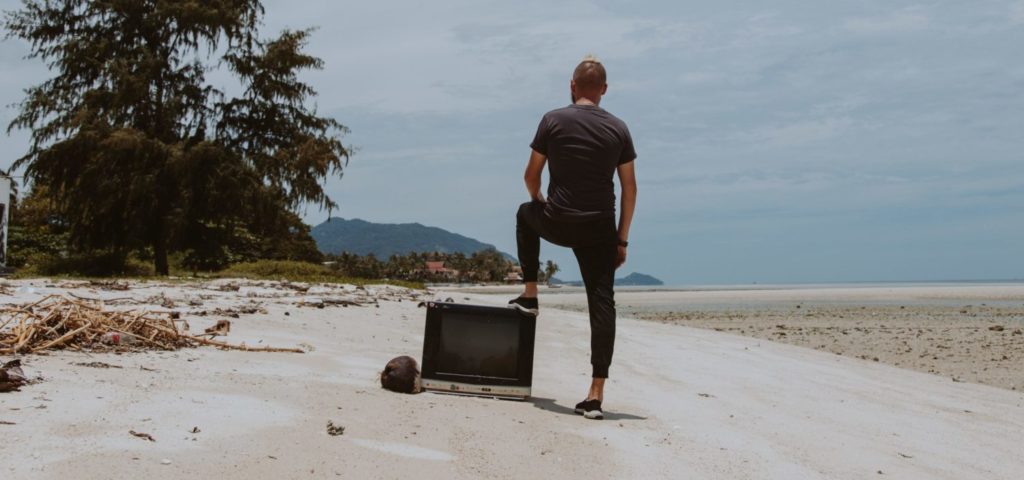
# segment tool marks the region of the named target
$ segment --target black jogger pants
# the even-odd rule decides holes
[[[607,378],[614,347],[616,317],[613,288],[617,254],[617,232],[614,216],[582,223],[563,222],[550,219],[544,212],[544,204],[539,202],[529,202],[521,205],[518,211],[516,230],[519,260],[523,271],[524,282],[536,282],[540,268],[539,259],[541,238],[560,246],[572,248],[578,262],[586,291],[591,328],[591,360],[594,378]]]

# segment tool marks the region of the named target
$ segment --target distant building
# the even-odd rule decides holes
[[[425,272],[428,276],[435,277],[442,277],[450,279],[459,277],[459,272],[458,270],[446,268],[443,261],[428,261],[426,264]]]
[[[504,278],[505,282],[511,283],[515,283],[522,282],[523,280],[522,270],[520,266],[513,266],[510,272]]]

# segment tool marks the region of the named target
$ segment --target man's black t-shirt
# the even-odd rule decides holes
[[[615,198],[613,177],[618,166],[633,161],[636,157],[632,138],[625,123],[610,113],[596,106],[574,104],[546,113],[542,119],[530,148],[548,157],[550,181],[545,212],[550,218],[570,222],[581,222],[615,216]]]

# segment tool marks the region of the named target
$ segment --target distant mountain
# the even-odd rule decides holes
[[[404,255],[410,252],[435,252],[454,253],[459,252],[469,255],[485,249],[496,249],[493,245],[487,244],[465,236],[450,232],[440,228],[427,226],[418,223],[396,224],[385,224],[369,222],[357,219],[332,218],[312,228],[311,234],[322,252],[336,254],[347,252],[359,255],[373,254],[380,259],[385,259],[394,254]],[[505,257],[513,258],[507,254],[503,253]]]
[[[623,278],[619,278],[615,280],[615,285],[628,286],[659,286],[664,285],[664,282],[652,276],[634,272]]]
[[[649,275],[638,273],[631,273],[625,277],[615,279],[615,285],[620,286],[660,286],[665,284],[661,280]],[[583,281],[574,281],[564,282],[556,278],[553,278],[551,284],[561,284],[571,286],[583,286]]]

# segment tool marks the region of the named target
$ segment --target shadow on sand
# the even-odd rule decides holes
[[[573,407],[565,406],[558,404],[554,399],[535,397],[530,397],[527,401],[537,408],[559,414],[576,415]],[[604,420],[646,420],[646,417],[617,412],[604,411]]]

